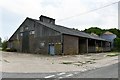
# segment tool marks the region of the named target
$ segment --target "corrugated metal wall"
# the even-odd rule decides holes
[[[68,54],[72,55],[75,54],[73,55],[78,54],[79,54],[79,37],[72,36],[68,35],[63,35],[63,40],[64,38],[63,43],[63,52],[64,54]]]

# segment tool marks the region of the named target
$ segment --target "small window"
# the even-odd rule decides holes
[[[21,27],[20,30],[20,32],[23,32],[23,27]]]
[[[23,33],[20,33],[20,36],[23,36]]]
[[[19,39],[19,35],[17,33],[16,37],[17,41]]]
[[[26,25],[25,30],[28,30],[28,26],[27,27]]]
[[[31,31],[31,34],[35,34],[35,31]]]
[[[53,24],[53,21],[51,20],[49,20],[49,23]]]
[[[35,34],[35,31],[30,31],[30,34]]]

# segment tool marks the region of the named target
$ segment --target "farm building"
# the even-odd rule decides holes
[[[118,37],[117,36],[111,32],[107,31],[101,35],[100,36],[100,37],[109,41],[111,41],[111,48],[114,48],[114,39]]]
[[[88,34],[75,29],[69,28],[63,26],[57,25],[55,23],[55,19],[41,15],[39,18],[39,20],[28,18],[26,18],[22,24],[20,26],[10,38],[8,42],[8,47],[12,49],[16,49],[18,52],[33,53],[49,54],[54,55],[59,55],[80,54],[84,53],[95,52],[110,51],[111,49],[111,42],[101,38],[100,37]]]

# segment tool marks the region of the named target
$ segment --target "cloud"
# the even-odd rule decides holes
[[[102,6],[110,4],[110,3],[118,1],[119,0],[11,0],[0,0],[0,4],[1,10],[3,13],[6,13],[2,11],[7,11],[8,14],[5,14],[8,16],[8,17],[12,15],[16,15],[18,16],[13,16],[14,18],[12,21],[12,23],[8,22],[6,23],[13,26],[12,29],[12,30],[16,30],[16,26],[22,23],[21,21],[24,21],[25,17],[29,17],[37,19],[39,19],[39,16],[42,14],[48,16],[49,16],[56,19],[56,23],[60,25],[66,26],[72,28],[77,28],[81,30],[88,28],[92,26],[97,26],[101,28],[109,28],[116,27],[117,29],[118,21],[118,17],[117,4],[115,4],[111,6],[105,8],[94,12],[80,16],[76,16],[76,17],[59,22],[60,19],[62,19],[79,14],[79,13],[83,13],[90,10],[98,8]],[[4,34],[4,36],[10,36],[9,34],[12,34],[11,31],[8,31],[8,34]],[[5,30],[9,27],[5,25],[4,26],[4,30]],[[21,19],[16,21],[15,18],[17,18],[19,17]],[[4,23],[6,22],[7,18],[5,17]],[[11,14],[8,13],[13,13]]]
[[[106,29],[116,27],[114,28],[118,28],[118,8],[117,4],[113,4],[115,5],[112,5],[108,7],[104,8],[94,12],[91,12],[91,13],[80,16],[77,16],[73,18],[66,20],[65,20],[62,22],[61,20],[60,24],[65,24],[66,26],[73,27],[80,29],[80,30],[91,27],[92,26],[98,26],[98,27]],[[86,9],[86,11],[83,11],[83,10],[79,12],[75,13],[74,14],[74,15],[79,13],[83,13],[92,9],[95,9],[105,5],[107,5],[113,2],[112,0],[108,0],[108,2],[105,0],[104,1],[102,0],[101,1],[99,0],[95,1],[91,0],[92,1],[84,0],[80,2],[85,5],[83,7],[87,8]]]
[[[4,9],[6,9],[17,14],[19,14],[23,16],[30,16],[34,17],[35,15],[41,13],[38,11],[40,11],[42,7],[40,6],[39,5],[41,1],[37,0],[33,2],[33,0],[12,0],[14,1],[6,0],[1,0],[0,6]]]

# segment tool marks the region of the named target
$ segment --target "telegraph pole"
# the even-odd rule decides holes
[[[118,29],[120,29],[120,0],[118,3]]]

